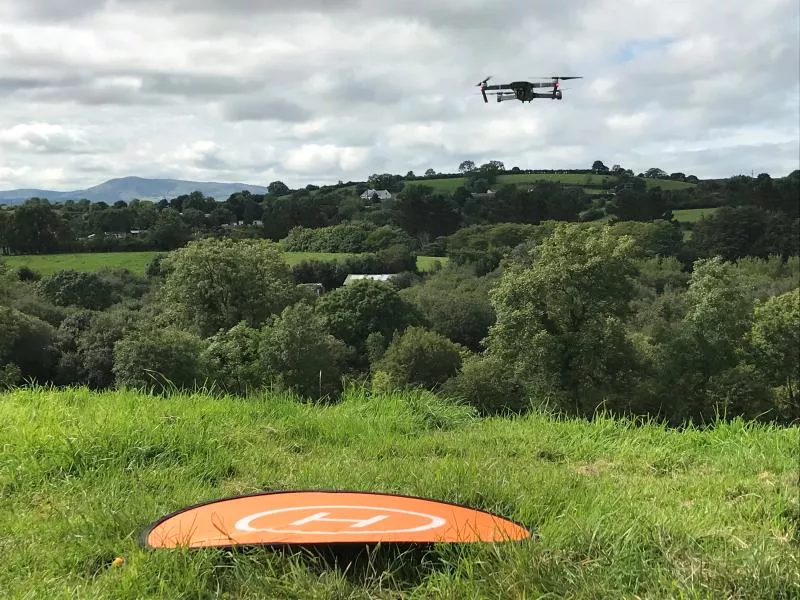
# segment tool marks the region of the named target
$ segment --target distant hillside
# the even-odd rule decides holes
[[[128,202],[134,199],[153,200],[168,199],[197,191],[221,201],[227,199],[231,194],[245,190],[262,195],[267,192],[267,187],[240,183],[199,182],[173,179],[150,179],[138,177],[125,177],[113,179],[87,189],[63,192],[37,189],[19,189],[0,192],[0,203],[20,203],[29,198],[34,197],[46,198],[52,202],[87,199],[93,202],[102,201],[112,203],[120,200]]]
[[[588,194],[602,192],[602,185],[605,180],[612,182],[618,181],[618,177],[611,175],[588,174],[582,173],[518,173],[504,172],[498,176],[497,181],[493,188],[506,184],[510,184],[520,186],[533,184],[542,181],[551,182],[574,187],[582,187]],[[453,175],[445,177],[406,179],[405,182],[427,185],[441,191],[450,193],[467,182],[467,177]],[[695,184],[682,181],[657,178],[645,178],[644,181],[647,187],[660,187],[665,190],[671,190],[692,188]]]

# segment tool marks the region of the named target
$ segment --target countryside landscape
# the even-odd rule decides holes
[[[263,2],[248,0],[1,0],[0,5],[0,600],[800,600],[800,4],[795,0],[673,0],[468,0],[362,0]]]
[[[791,598],[799,585],[800,261],[798,249],[800,172],[707,180],[655,168],[639,174],[598,160],[585,170],[536,171],[464,160],[453,173],[372,174],[366,180],[291,189],[281,181],[214,199],[199,188],[178,196],[104,200],[29,198],[0,206],[0,333],[3,539],[2,597],[229,598],[563,597]],[[376,555],[343,569],[302,554],[211,549],[162,552],[142,549],[135,540],[143,527],[160,516],[201,501],[263,491],[319,488],[392,492],[462,503],[514,519],[535,531],[537,538],[521,543],[433,547],[422,554]],[[386,280],[347,279],[351,275],[392,275]]]

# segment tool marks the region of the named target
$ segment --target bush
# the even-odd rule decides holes
[[[332,290],[342,286],[348,274],[342,265],[335,261],[328,261],[314,259],[304,260],[292,267],[292,276],[296,284],[309,283],[321,283],[326,291]]]
[[[65,269],[43,278],[36,285],[37,294],[58,306],[75,306],[95,310],[102,310],[109,307],[114,303],[112,286],[96,273],[80,272],[70,269]]]
[[[258,352],[261,335],[259,330],[248,327],[243,321],[229,330],[219,332],[207,340],[199,359],[202,371],[214,386],[221,388],[224,392],[244,396],[250,391],[263,387],[264,381],[264,374],[259,364]]]
[[[152,278],[161,277],[165,274],[162,268],[162,264],[163,260],[168,256],[164,253],[160,253],[153,256],[153,257],[148,263],[145,270],[145,274],[148,279]]]
[[[457,373],[462,363],[461,351],[457,345],[443,336],[420,327],[412,326],[392,340],[376,367],[376,371],[385,373],[392,385],[398,387],[421,387],[431,390],[439,386]]]
[[[24,378],[33,378],[44,381],[52,380],[57,361],[57,352],[55,347],[56,337],[56,330],[49,324],[36,317],[24,313],[14,308],[0,306],[0,366],[11,364],[18,366],[18,376]]]
[[[41,279],[41,275],[37,272],[34,271],[26,266],[24,266],[17,269],[17,275],[20,281],[38,281]]]
[[[428,328],[474,351],[481,350],[481,341],[488,333],[489,328],[495,321],[495,314],[489,299],[489,291],[491,283],[488,279],[476,277],[470,274],[466,270],[448,267],[425,279],[424,283],[402,291],[401,296],[414,305],[424,317]]]
[[[342,388],[342,378],[350,355],[343,342],[324,332],[323,321],[308,304],[302,302],[287,308],[262,329],[259,348],[259,367],[267,380],[307,398],[320,399],[324,397],[338,397]]]
[[[172,389],[188,389],[203,381],[204,375],[199,368],[199,358],[203,345],[199,337],[187,332],[170,327],[166,328],[133,331],[114,344],[114,363],[113,370],[118,387],[128,387],[141,390],[151,390],[155,393],[164,393]]]
[[[482,416],[500,415],[525,412],[530,406],[524,385],[499,358],[489,355],[471,357],[465,361],[459,374],[445,382],[440,391],[440,395],[474,406]]]

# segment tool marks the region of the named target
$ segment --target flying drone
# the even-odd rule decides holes
[[[518,100],[521,102],[530,102],[537,98],[562,99],[562,91],[559,84],[559,80],[581,79],[581,76],[559,76],[532,78],[550,80],[549,82],[533,82],[522,80],[505,84],[491,85],[487,85],[487,81],[492,78],[490,76],[475,85],[480,88],[484,101],[488,103],[487,93],[497,97],[497,102],[501,102],[504,100]],[[538,88],[552,88],[552,91],[548,93],[538,93],[533,90]]]

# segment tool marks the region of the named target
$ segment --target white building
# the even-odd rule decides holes
[[[362,193],[360,197],[365,200],[370,200],[373,196],[377,196],[381,200],[388,200],[392,198],[392,194],[387,190],[381,190],[369,189]]]

